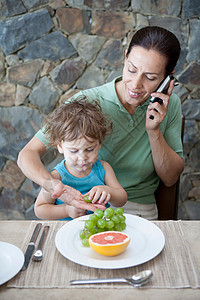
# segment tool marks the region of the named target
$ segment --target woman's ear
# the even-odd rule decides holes
[[[127,59],[127,55],[128,49],[125,49],[125,58],[124,56],[125,60]]]
[[[60,142],[57,146],[57,148],[59,152],[59,153],[63,154],[63,149],[61,144]]]

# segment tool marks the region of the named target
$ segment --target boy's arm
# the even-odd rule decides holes
[[[105,185],[100,186],[96,186],[93,188],[91,190],[88,194],[90,199],[94,198],[93,199],[93,201],[99,203],[103,201],[106,203],[109,201],[113,206],[120,207],[124,205],[127,201],[127,194],[126,192],[118,181],[114,172],[110,164],[104,161],[101,161],[105,171]],[[100,201],[96,201],[101,197]]]

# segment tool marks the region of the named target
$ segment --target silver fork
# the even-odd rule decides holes
[[[41,261],[43,257],[43,254],[42,249],[44,245],[45,239],[46,241],[47,234],[49,230],[49,226],[45,226],[40,240],[38,245],[37,249],[32,258],[33,261]]]

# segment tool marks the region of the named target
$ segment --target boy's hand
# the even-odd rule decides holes
[[[101,186],[97,186],[93,187],[88,193],[84,194],[89,196],[88,197],[91,201],[92,199],[92,203],[97,203],[106,205],[105,204],[110,200],[111,196],[111,195],[106,188],[107,187],[103,185]]]
[[[70,217],[74,219],[80,217],[84,215],[86,215],[86,210],[80,209],[73,206],[67,206],[67,212]]]

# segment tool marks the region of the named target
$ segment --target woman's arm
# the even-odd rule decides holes
[[[33,137],[19,153],[17,162],[19,167],[22,171],[26,177],[27,177],[41,186],[44,187],[46,186],[46,182],[50,182],[52,178],[51,174],[46,170],[41,160],[42,155],[47,151],[47,149],[45,145],[35,137]],[[53,188],[51,191],[51,187],[49,184],[46,188],[49,192],[53,192]]]
[[[102,202],[106,203],[109,201],[112,205],[116,207],[120,207],[124,205],[127,201],[127,194],[125,190],[123,188],[118,181],[114,172],[110,164],[104,161],[101,161],[105,171],[105,185],[95,186],[86,194],[89,195],[89,199],[93,199],[92,203],[99,202],[97,203],[102,203]]]
[[[48,192],[43,188],[42,188],[37,198],[34,206],[34,210],[37,217],[41,219],[52,220],[56,220],[65,218],[69,217],[76,218],[86,214],[86,210],[80,209],[70,205],[64,204],[55,205],[55,199],[50,196],[52,195]],[[60,176],[58,172],[55,170],[51,172],[51,176],[56,179],[60,180]]]
[[[184,162],[182,158],[168,145],[164,138],[159,126],[165,117],[168,110],[170,96],[171,96],[173,88],[173,82],[171,82],[167,95],[165,95],[160,93],[156,93],[152,96],[157,96],[163,100],[163,104],[156,103],[150,104],[147,111],[146,126],[151,148],[152,154],[155,170],[157,174],[166,186],[171,186],[177,181],[179,176],[183,170],[184,166]],[[149,119],[150,115],[154,115],[154,119]]]
[[[170,148],[170,147],[166,142],[160,130],[158,132],[150,133],[149,134],[149,138],[151,147],[155,170],[160,179],[163,181],[166,186],[170,186],[174,184],[178,179],[179,176],[182,172],[184,168],[184,162],[182,158],[174,151]]]

